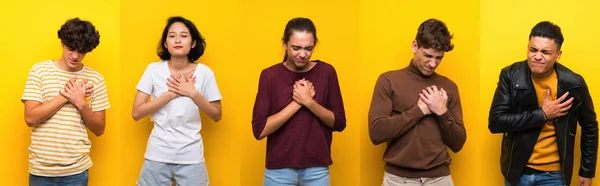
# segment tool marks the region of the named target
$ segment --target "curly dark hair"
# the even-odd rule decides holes
[[[448,29],[442,21],[433,18],[425,21],[419,26],[417,35],[415,40],[417,41],[419,47],[429,48],[440,51],[448,52],[453,50],[454,46],[451,42],[453,35],[449,33]]]
[[[64,45],[71,49],[77,50],[77,52],[82,53],[86,53],[90,52],[98,46],[99,42],[100,34],[90,22],[81,20],[78,18],[74,18],[68,20],[63,24],[58,32],[58,37]]]

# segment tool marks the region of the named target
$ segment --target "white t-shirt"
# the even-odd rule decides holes
[[[145,158],[154,161],[166,163],[183,164],[196,164],[204,162],[202,138],[200,134],[201,126],[201,122],[199,108],[190,97],[181,96],[172,100],[153,114],[151,118],[154,122],[154,127],[149,138],[145,155]],[[140,91],[150,95],[153,100],[165,93],[168,92],[167,79],[171,74],[169,70],[167,61],[162,61],[149,64],[146,69],[136,88]],[[210,102],[223,99],[217,86],[214,74],[209,67],[203,64],[198,64],[194,74],[196,78],[195,87],[202,96]]]

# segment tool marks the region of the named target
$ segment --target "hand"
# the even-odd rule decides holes
[[[88,80],[86,79],[84,79],[81,83],[85,84],[85,97],[90,97],[93,92],[93,84],[87,84]]]
[[[425,103],[431,112],[434,113],[439,116],[440,115],[444,114],[447,110],[447,105],[448,97],[446,91],[442,88],[438,90],[438,89],[434,84],[433,86],[427,87],[424,89],[422,91],[419,95],[421,100]]]
[[[307,80],[305,81],[308,82],[308,85],[310,89],[310,92],[311,98],[315,98],[314,97],[316,93],[313,85],[312,82],[311,82]]]
[[[425,116],[432,114],[431,113],[431,112],[427,106],[420,97],[418,100],[417,106],[421,109],[421,110]]]
[[[195,87],[196,78],[195,76],[191,77],[191,78],[184,75],[176,75],[168,78],[167,86],[169,87],[169,91],[177,94],[182,96],[191,97],[198,93],[198,92]]]
[[[74,77],[72,78],[66,82],[65,89],[59,93],[67,99],[70,103],[74,105],[78,108],[80,108],[87,105],[85,98],[86,94],[86,87],[85,80],[79,83],[76,83],[78,77]]]
[[[297,103],[301,105],[306,106],[312,102],[313,101],[312,96],[313,96],[311,90],[309,86],[309,82],[304,79],[298,81],[296,81],[294,85],[293,94],[293,98]]]
[[[591,186],[592,182],[592,178],[588,178],[582,177],[580,175],[579,180],[577,184],[577,186]]]
[[[563,103],[560,102],[564,101],[569,93],[569,92],[566,93],[562,96],[554,101],[550,100],[550,92],[549,88],[546,92],[546,95],[542,104],[542,109],[546,116],[547,120],[551,120],[565,115],[567,114],[572,105],[573,98],[568,99],[568,100]]]

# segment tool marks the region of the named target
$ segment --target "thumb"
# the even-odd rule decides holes
[[[545,100],[549,100],[551,92],[550,93],[550,89],[546,89],[546,91]]]

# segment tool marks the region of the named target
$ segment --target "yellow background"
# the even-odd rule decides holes
[[[4,65],[0,70],[2,93],[0,97],[0,116],[6,127],[0,131],[0,164],[4,166],[0,171],[4,185],[27,185],[27,159],[30,131],[23,120],[23,105],[20,100],[29,67],[38,62],[60,57],[61,49],[56,32],[68,18],[77,17],[91,21],[101,33],[101,44],[85,58],[84,63],[99,71],[106,79],[111,108],[107,112],[107,130],[100,138],[91,137],[93,144],[91,156],[95,164],[90,171],[90,185],[134,185],[140,170],[147,141],[152,125],[148,117],[136,122],[131,117],[131,106],[136,92],[135,87],[147,64],[157,61],[156,48],[168,16],[181,15],[193,21],[206,39],[208,49],[198,62],[206,64],[214,71],[223,97],[223,118],[218,124],[203,117],[203,135],[206,161],[211,185],[261,185],[263,176],[266,140],[256,141],[251,134],[251,117],[260,71],[282,60],[284,52],[281,45],[281,39],[286,22],[291,18],[300,16],[309,17],[315,22],[320,41],[312,58],[331,63],[337,70],[346,109],[347,127],[342,133],[334,133],[332,149],[331,183],[336,186],[357,185],[381,185],[384,164],[381,158],[386,145],[373,146],[368,137],[367,116],[375,79],[383,72],[405,67],[412,56],[411,43],[421,22],[433,16],[445,22],[454,36],[455,49],[446,55],[437,71],[458,83],[462,101],[467,137],[467,141],[462,151],[452,155],[453,161],[451,168],[455,185],[504,185],[499,169],[500,135],[491,135],[487,128],[487,116],[500,69],[516,61],[525,59],[527,39],[531,27],[541,20],[550,20],[562,27],[565,40],[561,62],[584,76],[598,106],[600,80],[594,58],[596,43],[600,43],[597,36],[600,3],[589,0],[570,4],[563,1],[446,1],[440,0],[424,2],[387,0],[383,1],[352,0],[348,1],[251,1],[247,0],[195,1],[122,0],[76,1],[65,0],[60,2],[32,1],[1,1],[0,6],[0,40]],[[576,163],[573,175],[577,175],[579,153],[576,149]]]

